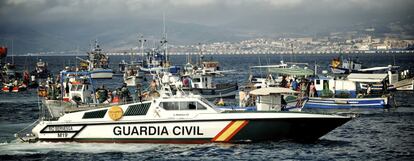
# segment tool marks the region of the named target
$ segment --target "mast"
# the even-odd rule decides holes
[[[12,37],[12,63],[14,66],[14,42],[13,44],[14,40]]]
[[[168,53],[167,48],[168,50],[167,39],[166,27],[165,20],[165,12],[163,12],[163,34],[162,43],[164,47],[165,61],[167,63],[169,59],[168,58]]]
[[[144,56],[145,58],[144,51],[144,47],[143,49],[144,42],[147,42],[145,41],[147,40],[143,39],[143,35],[141,34],[138,36],[140,37],[138,41],[140,44],[140,49],[141,53],[142,61],[144,61]]]
[[[199,65],[201,68],[203,56],[202,49],[202,45],[203,44],[199,43]]]

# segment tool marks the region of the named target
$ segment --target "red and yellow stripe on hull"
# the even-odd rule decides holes
[[[248,120],[236,120],[232,121],[221,131],[210,141],[214,142],[227,142],[235,135],[245,126],[248,124]]]

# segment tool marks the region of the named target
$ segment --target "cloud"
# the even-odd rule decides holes
[[[282,28],[293,28],[297,26],[313,26],[317,28],[365,22],[375,19],[386,21],[397,21],[412,15],[411,9],[414,4],[414,0],[6,0],[0,2],[0,17],[5,23],[34,24],[62,23],[83,24],[103,22],[111,23],[115,21],[119,23],[136,23],[143,22],[148,19],[161,21],[163,12],[165,13],[168,21],[173,21],[183,23],[191,23],[212,26],[232,27],[236,30],[272,30],[277,31]]]

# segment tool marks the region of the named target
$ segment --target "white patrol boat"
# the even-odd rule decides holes
[[[41,117],[36,126],[32,129],[32,133],[24,135],[16,134],[16,136],[25,141],[76,142],[121,143],[199,143],[222,142],[230,143],[239,142],[247,142],[268,141],[285,139],[292,140],[310,142],[315,141],[319,138],[352,119],[352,117],[348,116],[317,114],[294,112],[266,111],[224,111],[220,110],[202,97],[195,95],[161,97],[147,101],[122,105],[114,105],[106,107],[74,112],[70,113],[63,111],[59,111],[66,114],[59,117]],[[61,109],[48,109],[51,110],[63,110]]]

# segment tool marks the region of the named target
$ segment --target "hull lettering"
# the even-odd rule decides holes
[[[125,135],[126,136],[154,136],[152,135],[161,136],[175,135],[178,136],[201,136],[205,134],[200,131],[200,126],[175,126],[169,129],[168,127],[164,126],[115,126],[113,129],[113,134],[117,136]]]

